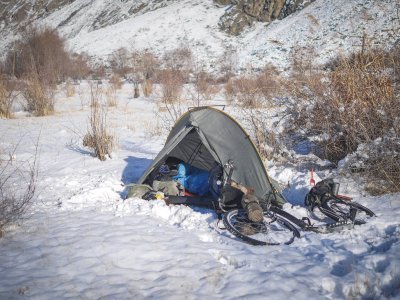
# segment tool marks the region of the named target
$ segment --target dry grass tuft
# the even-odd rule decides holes
[[[107,106],[110,107],[117,107],[117,91],[114,87],[113,84],[106,89],[105,94],[107,102]]]
[[[102,161],[106,160],[106,156],[111,157],[112,150],[114,149],[114,145],[115,137],[109,133],[107,123],[107,106],[102,105],[100,92],[98,88],[96,89],[91,86],[91,109],[89,122],[89,126],[87,134],[83,137],[83,145],[90,148],[94,151],[94,155]]]
[[[142,84],[142,90],[145,97],[149,97],[152,93],[153,89],[153,84],[151,80],[147,79],[145,79]]]
[[[15,90],[15,86],[11,81],[3,80],[0,79],[0,117],[7,118],[12,118],[13,116],[12,112],[12,108],[16,95]]]
[[[54,90],[51,86],[46,84],[38,79],[34,74],[26,80],[25,88],[22,92],[25,99],[26,105],[26,110],[32,113],[36,116],[45,116],[50,115],[54,113],[54,101],[53,96]]]

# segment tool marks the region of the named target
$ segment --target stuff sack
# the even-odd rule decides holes
[[[127,198],[129,198],[136,197],[141,198],[148,192],[152,190],[152,189],[149,185],[143,184],[131,184],[127,186],[128,190],[127,194]]]
[[[153,183],[153,190],[156,191],[160,191],[167,195],[174,196],[182,196],[184,195],[184,191],[180,182],[174,180],[168,181],[160,181],[154,180]]]
[[[333,181],[333,179],[329,178],[321,181],[316,184],[305,197],[305,205],[313,210],[314,207],[320,205],[324,202],[330,199],[331,199],[332,196],[336,196],[338,194],[339,184]]]

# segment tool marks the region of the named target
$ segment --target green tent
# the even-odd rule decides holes
[[[253,188],[255,196],[266,201],[268,199],[278,204],[284,203],[284,200],[273,186],[258,152],[247,133],[234,119],[224,112],[211,107],[198,107],[190,110],[181,116],[172,129],[163,148],[139,180],[139,184],[147,183],[150,174],[157,169],[170,157],[178,158],[184,162],[189,162],[193,166],[205,170],[211,170],[217,161],[223,167],[228,161],[232,161],[235,167],[234,171],[232,175],[232,180],[244,186]],[[224,176],[227,176],[228,170],[224,169]]]

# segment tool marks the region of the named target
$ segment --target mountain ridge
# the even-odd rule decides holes
[[[227,50],[233,51],[238,68],[259,67],[269,63],[285,69],[290,63],[291,56],[297,48],[314,47],[317,54],[314,60],[323,63],[339,53],[347,53],[361,43],[362,36],[366,36],[371,44],[379,44],[389,48],[397,41],[396,30],[400,24],[397,13],[399,5],[396,1],[346,0],[331,1],[327,0],[316,0],[303,9],[295,12],[283,19],[270,22],[253,22],[236,36],[232,36],[221,30],[220,23],[221,19],[232,6],[218,4],[214,1],[187,0],[179,1],[173,0],[129,1],[93,0],[59,0],[60,7],[42,8],[37,15],[33,15],[20,26],[45,26],[57,29],[62,36],[66,38],[69,49],[79,53],[86,52],[94,62],[106,63],[118,49],[123,48],[130,50],[148,50],[160,55],[174,48],[182,46],[189,47],[200,61],[212,70]],[[18,26],[9,19],[0,20],[0,54],[3,55],[20,35]],[[7,6],[8,15],[17,10],[16,6]],[[48,5],[57,0],[41,1]],[[4,8],[0,16],[4,15]]]

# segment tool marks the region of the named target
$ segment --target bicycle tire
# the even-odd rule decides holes
[[[337,222],[350,219],[350,209],[353,208],[357,209],[357,213],[353,223],[356,225],[361,225],[366,223],[366,218],[376,216],[371,210],[364,206],[356,202],[343,200],[335,197],[323,202],[319,209],[323,213],[332,219]]]
[[[300,233],[296,227],[277,212],[269,211],[264,211],[264,221],[261,223],[255,223],[250,221],[247,217],[245,210],[241,209],[233,209],[224,214],[223,221],[225,228],[231,233],[242,241],[252,245],[280,245],[284,244],[288,245],[292,243],[296,237],[300,237]]]

